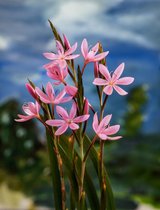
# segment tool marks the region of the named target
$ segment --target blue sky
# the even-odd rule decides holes
[[[60,31],[66,34],[73,44],[76,40],[80,46],[82,40],[85,36],[89,41],[91,46],[100,40],[102,42],[105,49],[110,51],[107,60],[108,66],[111,71],[115,69],[123,60],[126,64],[126,69],[123,75],[131,76],[135,76],[135,81],[132,87],[140,84],[145,86],[148,94],[149,101],[144,113],[144,117],[143,132],[156,132],[160,130],[160,109],[160,93],[159,89],[160,83],[160,27],[159,20],[160,16],[159,12],[160,4],[159,0],[89,0],[84,1],[62,0],[59,1],[51,0],[40,1],[36,0],[15,0],[13,1],[9,0],[1,1],[0,2],[0,91],[0,102],[4,101],[11,97],[15,97],[19,99],[23,102],[28,100],[29,97],[25,89],[24,85],[28,77],[39,86],[46,83],[48,79],[45,74],[42,66],[46,61],[41,54],[46,51],[54,50],[55,47],[52,34],[48,24],[47,19],[51,19]],[[114,111],[116,117],[120,118],[126,108],[125,103],[125,98],[120,97],[115,94],[110,101],[108,112]],[[91,66],[85,74],[86,78],[85,85],[93,81]],[[94,103],[93,87],[90,84],[86,92],[90,99]],[[118,110],[117,104],[121,104],[122,110]]]

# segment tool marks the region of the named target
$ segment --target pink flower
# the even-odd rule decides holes
[[[76,43],[71,47],[67,50],[65,52],[64,49],[62,45],[59,41],[56,41],[58,54],[52,53],[48,53],[48,52],[43,54],[46,58],[50,60],[57,61],[59,63],[60,67],[65,68],[67,66],[67,62],[65,61],[69,60],[74,59],[80,56],[78,54],[74,55],[71,54],[76,50],[77,46],[77,43]],[[50,63],[51,66],[54,62],[51,62],[53,63]]]
[[[68,128],[68,127],[73,130],[77,130],[79,127],[80,126],[76,123],[80,123],[86,121],[89,117],[91,115],[83,115],[76,117],[75,118],[77,111],[77,107],[75,103],[74,104],[73,102],[69,115],[65,109],[59,106],[56,107],[56,110],[61,119],[57,119],[49,120],[46,121],[46,124],[51,125],[49,126],[59,127],[55,133],[55,135],[59,136],[60,135],[64,133]]]
[[[93,122],[92,126],[95,132],[99,137],[100,139],[105,140],[117,140],[123,137],[121,136],[112,137],[108,136],[111,135],[115,134],[119,131],[120,127],[120,125],[109,126],[109,123],[111,119],[112,115],[108,115],[103,118],[99,124],[98,119],[97,113],[94,114]]]
[[[35,101],[35,105],[33,102],[29,102],[29,103],[23,105],[22,107],[23,111],[27,114],[25,115],[18,114],[18,117],[21,119],[15,119],[15,121],[20,122],[24,122],[29,120],[33,118],[39,118],[39,114],[40,106],[37,101],[36,103]]]
[[[105,86],[103,90],[107,95],[111,95],[114,89],[121,95],[125,95],[128,93],[118,86],[121,85],[127,85],[131,84],[134,80],[134,78],[132,77],[126,77],[120,78],[121,74],[123,73],[124,67],[124,63],[123,63],[119,65],[113,73],[112,76],[110,74],[106,66],[105,66],[101,64],[99,65],[99,69],[100,73],[104,76],[105,79],[99,78],[94,79],[93,84],[101,86]]]
[[[53,65],[49,64],[44,65],[44,67],[47,71],[47,75],[54,80],[58,81],[54,83],[54,85],[58,85],[62,83],[65,83],[64,79],[65,79],[68,74],[68,71],[66,67],[65,68],[61,68],[58,63],[54,62],[56,63],[51,64]]]
[[[83,56],[85,60],[85,64],[89,63],[90,62],[96,62],[101,60],[107,56],[109,52],[109,51],[101,53],[97,55],[96,54],[98,51],[99,47],[99,43],[97,43],[94,47],[93,46],[89,52],[88,45],[88,43],[86,39],[83,39],[81,46],[81,51]]]
[[[52,104],[58,104],[67,102],[71,100],[73,98],[71,97],[64,97],[66,93],[66,92],[67,91],[63,90],[56,96],[53,88],[51,83],[49,81],[46,86],[46,95],[40,88],[36,87],[36,92],[38,96],[39,96],[41,101],[47,104],[51,103]]]

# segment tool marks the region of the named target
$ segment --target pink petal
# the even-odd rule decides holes
[[[110,73],[109,72],[107,68],[107,67],[102,64],[99,65],[99,70],[102,75],[104,76],[107,81],[111,79]]]
[[[57,39],[56,42],[56,47],[58,51],[58,53],[63,54],[64,54],[64,50],[62,45]]]
[[[60,100],[60,103],[65,103],[72,100],[73,97],[71,96],[67,97],[65,97]]]
[[[28,104],[26,106],[25,103],[22,107],[23,111],[28,115],[33,115],[33,112],[29,109]]]
[[[24,122],[34,118],[36,116],[28,116],[22,115],[18,115],[19,118],[22,118],[20,119],[15,119],[16,122]]]
[[[23,105],[23,107],[22,107],[25,112],[29,112],[28,115],[35,115],[37,114],[36,107],[34,103],[32,102],[28,102],[27,105]],[[29,113],[30,113],[31,114],[29,114]]]
[[[102,85],[107,85],[109,83],[105,80],[100,78],[96,78],[95,80],[94,78],[93,84],[95,85],[104,86]]]
[[[69,117],[67,111],[62,107],[58,106],[57,105],[56,110],[59,116],[63,118],[64,119],[68,119]]]
[[[46,86],[46,92],[51,101],[55,98],[54,97],[55,93],[51,83],[49,81]]]
[[[118,86],[116,85],[114,85],[114,89],[121,95],[127,95],[128,93]]]
[[[67,92],[63,89],[56,97],[55,100],[61,102],[62,99],[66,93]]]
[[[83,113],[85,114],[89,114],[89,103],[88,99],[85,99],[84,102],[84,109]]]
[[[37,97],[35,90],[30,84],[31,83],[26,83],[26,87],[28,91],[31,95],[32,97],[36,99]]]
[[[66,60],[69,60],[74,59],[80,56],[79,54],[74,54],[76,55],[70,55],[65,57]]]
[[[40,108],[40,104],[36,101],[35,103],[36,113],[39,114]]]
[[[62,82],[60,81],[52,83],[56,86],[60,85]],[[51,78],[49,75],[48,76]]]
[[[65,37],[67,36],[63,34],[64,44],[65,45],[67,49],[71,48],[70,42],[69,41],[67,37]]]
[[[107,139],[107,135],[101,133],[97,135],[101,138],[99,139],[106,140]]]
[[[36,86],[36,90],[35,88],[37,94],[40,98],[42,102],[46,103],[50,103],[50,101],[47,95],[37,87]]]
[[[104,93],[105,91],[105,94],[110,95],[111,95],[113,91],[113,87],[109,85],[107,85],[103,90]]]
[[[86,39],[83,39],[81,46],[81,51],[84,58],[86,58],[88,53],[88,44]]]
[[[92,51],[96,54],[98,51],[99,47],[99,43],[98,43],[93,47],[92,47],[91,51]]]
[[[76,123],[72,123],[68,126],[73,130],[77,130],[79,127]]]
[[[47,120],[46,123],[47,124],[51,126],[57,126],[55,127],[60,126],[61,126],[66,122],[63,120]]]
[[[114,137],[107,137],[108,140],[118,140],[122,138],[122,136],[118,136]]]
[[[50,60],[54,60],[58,58],[58,55],[57,55],[53,53],[43,53],[44,57],[45,57]]]
[[[65,56],[67,56],[73,53],[77,48],[77,41],[70,49],[65,52]]]
[[[115,81],[120,78],[121,74],[123,73],[125,64],[123,63],[119,65],[114,72],[112,76],[113,81]]]
[[[72,96],[75,96],[77,92],[78,89],[76,87],[67,85],[66,87],[65,85],[65,89],[66,93]]]
[[[63,59],[59,60],[58,61],[59,66],[63,69],[64,68],[66,68],[67,64],[67,62]]]
[[[112,114],[105,116],[102,120],[99,125],[99,129],[101,129],[107,126],[109,123],[112,117]]]
[[[72,104],[72,105],[69,116],[71,118],[69,119],[73,119],[76,115],[77,111],[77,106],[75,102]]]
[[[120,125],[115,125],[113,126],[109,126],[109,127],[105,129],[105,134],[108,135],[112,135],[116,134],[119,130],[120,129]]]
[[[88,120],[88,119],[90,115],[81,115],[83,116],[79,116],[73,119],[73,122],[76,123],[80,123],[85,121]]]
[[[115,84],[120,85],[127,85],[131,84],[134,80],[134,78],[132,77],[124,77],[119,79],[118,79]]]
[[[95,56],[93,61],[95,62],[98,61],[102,60],[104,58],[108,55],[109,51],[105,52],[99,54]]]
[[[49,68],[53,68],[56,64],[57,66],[57,61],[54,60],[54,61],[48,63],[44,65],[43,66],[44,69],[49,70]]]
[[[97,113],[95,113],[93,119],[93,121],[92,126],[95,132],[97,131],[98,127],[98,118]]]
[[[55,133],[56,136],[58,136],[64,133],[68,128],[68,124],[66,124],[62,125],[60,128],[59,127]]]

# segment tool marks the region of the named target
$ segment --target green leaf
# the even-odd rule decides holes
[[[83,107],[84,93],[83,84],[82,75],[79,65],[78,66],[77,71],[78,85],[78,96],[77,99],[80,113],[81,115],[83,111]]]
[[[54,204],[56,210],[61,210],[62,208],[62,201],[61,184],[60,174],[59,170],[57,157],[55,152],[54,149],[55,148],[53,140],[51,136],[48,132],[46,129],[46,131],[47,142],[49,155],[50,163],[51,175],[53,187],[54,201],[55,206]]]
[[[104,168],[104,174],[106,187],[106,191],[104,195],[104,198],[106,201],[107,210],[115,210],[115,206],[113,194],[110,182],[109,177],[105,168],[105,165]],[[103,183],[102,177],[99,172],[99,163],[98,154],[96,150],[93,145],[90,151],[89,156],[92,161],[93,164],[96,172],[98,176],[100,185],[102,188],[101,183]],[[84,147],[86,151],[87,150],[91,142],[87,135],[85,135],[84,143]]]
[[[87,193],[83,192],[79,203],[78,210],[87,210],[86,198],[86,194]]]
[[[84,181],[85,190],[87,195],[90,206],[92,210],[96,210],[100,209],[99,201],[98,198],[96,190],[91,178],[90,177],[87,171],[86,170]]]
[[[74,168],[71,160],[67,154],[60,144],[59,146],[59,150],[62,160],[63,163],[66,170],[67,175],[70,181],[71,189],[73,192],[74,197],[75,201],[78,201],[78,184],[75,173],[74,172]]]
[[[53,33],[56,40],[61,41],[59,42],[63,45],[62,39],[61,38],[55,27],[51,21],[49,20],[48,20]]]
[[[67,176],[68,174],[71,184],[73,194],[76,196],[76,199],[78,203],[78,190],[79,190],[78,186],[78,182],[80,182],[80,167],[81,161],[80,157],[76,151],[73,152],[73,148],[71,140],[70,142],[67,138],[65,139],[61,139],[60,143],[60,147],[59,149],[64,165],[65,166],[67,171]],[[83,195],[83,199],[80,201],[79,208],[80,209],[86,208],[86,198],[87,196],[90,206],[91,210],[95,210],[99,209],[99,202],[96,190],[92,180],[86,168],[84,179],[84,188],[86,192],[87,193]],[[74,161],[75,157],[76,157],[76,161]]]

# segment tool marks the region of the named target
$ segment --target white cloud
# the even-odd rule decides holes
[[[136,7],[132,7],[128,7],[129,11],[122,8],[125,1],[121,0],[103,1],[105,0],[97,1],[86,1],[59,1],[57,5],[57,9],[55,13],[48,13],[48,18],[52,17],[53,23],[65,33],[69,34],[73,39],[77,36],[84,36],[88,34],[96,35],[94,34],[103,35],[104,37],[122,41],[126,41],[144,46],[151,48],[158,48],[157,44],[158,40],[157,32],[160,27],[158,29],[158,23],[155,23],[156,18],[158,10],[156,8],[157,6],[153,1],[152,6],[152,12],[149,8],[150,2],[144,3],[143,7],[139,8],[137,2],[133,2],[131,1],[132,5]],[[112,9],[117,9],[120,5],[122,9],[121,9],[119,13],[119,10],[113,14],[108,12]],[[149,30],[153,24],[157,24],[157,29]],[[51,8],[48,10],[51,11]],[[143,3],[143,1],[140,2]]]
[[[7,50],[8,49],[10,44],[10,40],[7,38],[3,36],[0,36],[0,50]]]

